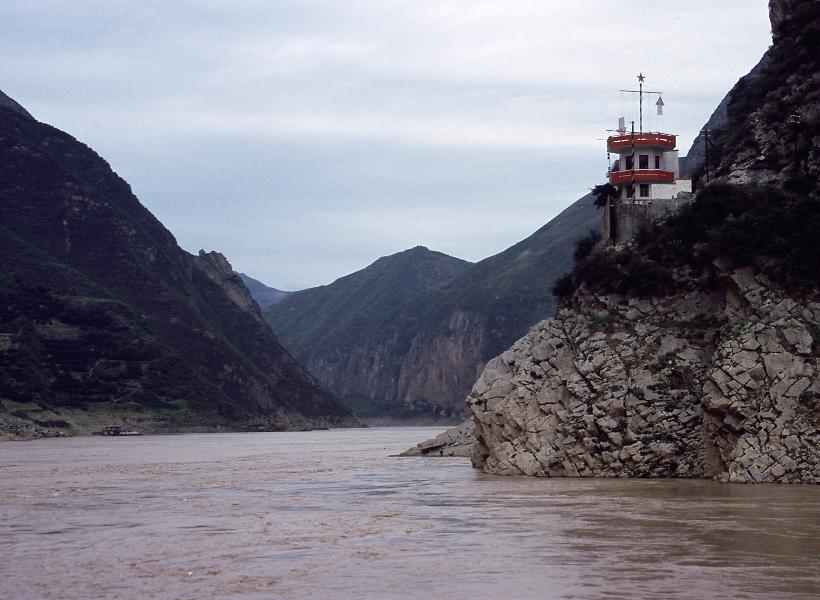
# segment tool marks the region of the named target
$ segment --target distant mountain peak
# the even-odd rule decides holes
[[[381,257],[372,263],[368,268],[372,267],[377,264],[385,262],[399,262],[408,259],[434,260],[441,259],[447,261],[455,261],[467,264],[470,262],[436,250],[432,250],[422,245],[418,245],[411,248]]]
[[[379,259],[367,267],[322,287],[298,292],[265,312],[265,318],[287,349],[304,362],[311,372],[363,416],[406,418],[451,418],[464,412],[464,399],[485,361],[505,348],[530,326],[553,313],[554,301],[550,290],[553,281],[570,267],[574,242],[601,221],[589,193],[528,238],[501,253],[474,264],[419,246]]]
[[[34,118],[23,106],[0,90],[0,108],[5,108],[13,111],[32,119]]]
[[[289,296],[291,292],[280,290],[269,286],[243,273],[235,273],[240,277],[243,282],[245,287],[262,310],[266,309]]]

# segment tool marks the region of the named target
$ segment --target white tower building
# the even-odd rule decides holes
[[[638,75],[640,90],[621,90],[626,92],[639,94],[640,112],[639,131],[635,132],[634,121],[628,134],[622,117],[616,134],[607,138],[607,153],[618,156],[611,165],[608,174],[609,183],[615,188],[614,197],[610,199],[603,219],[603,236],[605,240],[614,243],[631,239],[643,224],[661,219],[674,212],[690,198],[692,189],[691,180],[680,179],[679,155],[676,146],[676,136],[668,133],[643,131],[643,95],[657,92],[643,92],[643,74]],[[660,96],[656,103],[658,114],[662,114],[664,104]]]

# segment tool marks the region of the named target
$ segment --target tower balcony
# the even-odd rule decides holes
[[[624,154],[635,148],[657,148],[666,151],[674,150],[676,146],[676,135],[660,133],[640,133],[615,136],[610,136],[607,140],[607,148],[608,152],[618,154]]]
[[[675,182],[675,172],[658,169],[633,169],[635,170],[615,171],[611,172],[609,179],[611,184],[615,186],[640,184],[641,183],[670,184]]]

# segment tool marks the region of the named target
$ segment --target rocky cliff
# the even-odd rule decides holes
[[[716,270],[721,285],[715,290],[694,289],[683,295],[650,297],[638,300],[616,295],[581,293],[552,320],[542,322],[506,352],[489,362],[468,399],[476,421],[477,443],[473,451],[473,464],[489,473],[552,476],[716,477],[731,481],[820,482],[818,351],[820,347],[820,302],[792,298],[753,269]]]
[[[698,180],[705,175],[706,167],[706,154],[707,135],[705,131],[709,131],[710,155],[710,171],[714,170],[719,161],[714,144],[714,136],[727,122],[729,118],[729,106],[736,91],[740,90],[746,81],[757,78],[768,63],[770,53],[767,52],[749,73],[737,84],[727,93],[701,129],[684,159],[682,159],[682,178]]]
[[[192,256],[178,247],[173,236],[141,205],[128,186],[95,152],[65,133],[35,120],[18,104],[0,95],[0,368],[0,431],[55,430],[85,432],[117,419],[144,430],[185,430],[217,427],[283,429],[352,423],[350,411],[336,401],[280,346],[261,319],[260,310],[225,258],[216,252]]]
[[[815,188],[820,168],[820,2],[813,0],[773,0],[770,4],[774,42],[761,63],[750,75],[741,79],[730,94],[724,124],[714,132],[714,154],[717,158],[711,175],[736,183],[757,183],[783,186],[794,191],[809,193]]]
[[[793,13],[800,1],[798,0],[769,0],[769,14],[772,30],[773,38],[778,38],[782,33],[783,26],[788,17]]]
[[[643,232],[633,244],[587,251],[555,288],[564,299],[555,318],[541,323],[485,367],[467,400],[475,419],[474,465],[490,473],[560,476],[712,477],[734,482],[820,482],[820,272],[817,103],[820,26],[820,2],[771,2],[774,44],[756,72],[737,83],[726,105],[726,122],[716,133],[720,161],[713,174],[720,182],[701,189],[695,201],[676,216]],[[790,129],[784,116],[791,113],[802,117]]]
[[[233,270],[226,257],[218,252],[207,252],[201,250],[195,258],[195,263],[210,280],[221,288],[229,299],[240,309],[259,323],[264,323],[259,305],[255,301],[250,291],[244,284],[243,278]]]

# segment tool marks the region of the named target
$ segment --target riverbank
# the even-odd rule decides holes
[[[122,425],[125,429],[147,434],[220,433],[308,431],[341,427],[338,423],[331,423],[320,420],[270,419],[260,419],[244,422],[210,422],[187,415],[167,414],[155,412],[140,412],[115,410],[105,407],[96,407],[88,410],[64,409],[59,412],[41,411],[34,417],[22,418],[8,412],[0,413],[0,441],[27,441],[46,438],[88,436],[112,424]],[[346,427],[363,428],[368,425],[351,418]]]

